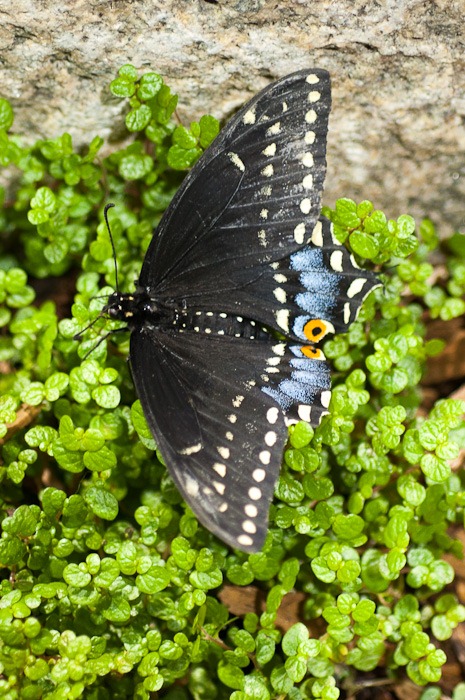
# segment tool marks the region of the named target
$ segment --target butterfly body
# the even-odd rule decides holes
[[[330,104],[329,74],[324,70],[311,70],[288,75],[260,92],[232,119],[186,177],[155,232],[145,258],[135,293],[127,295],[115,291],[104,308],[110,317],[123,320],[131,331],[130,362],[135,385],[149,426],[175,483],[203,525],[230,545],[252,553],[261,549],[267,532],[269,508],[279,471],[289,423],[305,420],[316,426],[328,409],[330,398],[330,369],[318,344],[327,333],[344,331],[356,317],[363,299],[379,282],[373,274],[359,268],[346,249],[334,237],[329,220],[318,218],[325,171],[326,137]]]

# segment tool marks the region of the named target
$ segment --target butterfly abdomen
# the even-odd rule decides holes
[[[217,336],[226,336],[251,340],[260,340],[265,338],[269,338],[269,333],[263,328],[261,324],[253,320],[247,319],[239,315],[228,314],[223,312],[197,310],[188,308],[179,313],[173,321],[172,326],[180,332],[191,332],[202,334]]]

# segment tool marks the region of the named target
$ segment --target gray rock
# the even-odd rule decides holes
[[[419,218],[428,215],[447,230],[465,227],[465,29],[463,0],[286,0],[279,2],[260,0],[112,0],[50,0],[0,0],[1,93],[12,101],[16,113],[15,132],[28,134],[28,138],[54,137],[67,130],[79,146],[98,134],[109,138],[122,104],[110,95],[107,86],[119,67],[128,61],[140,69],[158,71],[180,96],[178,113],[185,124],[207,112],[224,118],[271,80],[305,66],[322,66],[331,72],[333,83],[333,110],[330,123],[329,158],[325,203],[332,205],[336,197],[368,198],[393,217],[406,212]]]

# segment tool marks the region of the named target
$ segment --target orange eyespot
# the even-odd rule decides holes
[[[327,325],[323,320],[317,319],[306,322],[303,331],[305,335],[310,341],[317,342],[325,335],[327,331]]]
[[[311,346],[304,346],[300,348],[302,353],[302,354],[311,359],[322,359],[323,355],[322,351],[318,348]]]

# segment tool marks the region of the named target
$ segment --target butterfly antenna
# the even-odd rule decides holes
[[[104,211],[104,217],[110,240],[112,248],[114,264],[115,272],[115,283],[116,291],[119,292],[118,272],[116,252],[114,241],[111,231],[108,219],[108,210],[116,205],[114,203],[110,203],[105,206]]]

